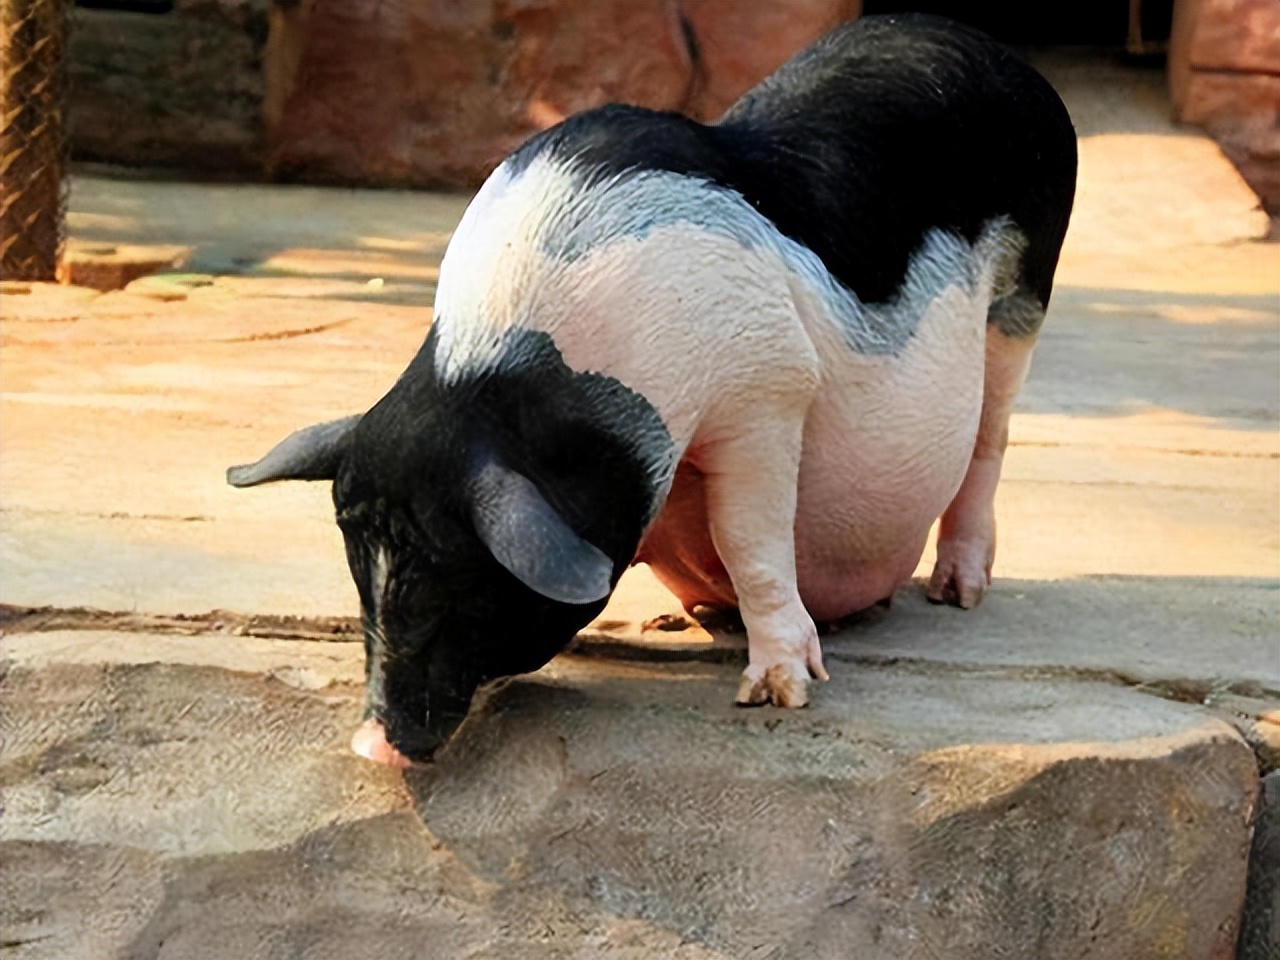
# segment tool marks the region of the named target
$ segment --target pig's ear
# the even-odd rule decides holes
[[[531,589],[548,598],[570,604],[585,604],[601,600],[610,593],[613,563],[607,555],[575,533],[527,477],[500,464],[489,461],[476,473],[471,486],[473,518],[479,535],[499,563]]]
[[[318,424],[295,432],[278,444],[256,463],[230,467],[226,474],[228,483],[236,487],[247,487],[280,480],[333,480],[349,448],[352,435],[362,416],[356,415],[339,420]]]

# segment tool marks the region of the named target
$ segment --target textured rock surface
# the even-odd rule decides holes
[[[784,63],[790,56],[841,23],[858,17],[862,0],[755,0],[746,4],[735,0],[677,0],[693,54],[696,83],[690,98],[680,108],[689,115],[702,120],[715,120],[741,95]]]
[[[1269,0],[1176,0],[1169,63],[1171,90],[1176,108],[1182,108],[1192,81],[1189,71],[1215,71],[1272,74],[1280,73],[1280,35],[1277,31],[1275,5]]]
[[[144,166],[173,166],[216,176],[253,177],[261,174],[263,159],[263,52],[266,44],[268,0],[178,0],[170,12],[153,13],[77,8],[70,36],[69,136],[74,158]]]
[[[588,3],[577,0],[445,0],[408,4],[318,2],[278,7],[273,14],[271,49],[289,68],[272,67],[268,109],[269,170],[275,175],[385,184],[474,185],[526,137],[573,112],[613,100],[641,103],[659,109],[678,109],[687,99],[693,72],[675,8],[664,0]]]
[[[520,141],[572,113],[615,100],[712,119],[753,84],[834,25],[857,16],[861,0],[430,0],[410,3],[335,0],[183,0],[166,12],[79,11],[72,49],[72,147],[78,159],[177,167],[214,175],[271,175],[285,179],[389,185],[474,186]]]
[[[748,88],[831,27],[858,14],[859,0],[765,0],[749,3],[702,0],[444,0],[413,4],[317,2],[274,7],[267,62],[269,170],[277,176],[352,182],[473,186],[526,137],[578,111],[615,100],[712,119]]]
[[[1169,81],[1175,107],[1181,120],[1204,127],[1222,146],[1273,218],[1280,217],[1280,6],[1270,0],[1181,0],[1176,4],[1169,58]]]
[[[139,278],[158,272],[172,272],[183,266],[190,257],[191,248],[176,246],[97,245],[73,242],[67,244],[58,267],[58,281],[70,285],[91,288],[103,292],[122,289]]]
[[[1248,892],[1237,956],[1239,960],[1273,960],[1280,955],[1280,773],[1274,770],[1262,779],[1259,801],[1254,820],[1254,832],[1250,857]]]
[[[0,916],[17,956],[193,956],[209,950],[259,957],[289,947],[310,956],[409,953],[415,939],[442,954],[499,953],[543,939],[532,955],[624,955],[634,950],[735,956],[892,955],[1226,956],[1235,939],[1257,780],[1252,753],[1229,727],[1192,708],[1084,679],[1037,679],[1012,672],[959,677],[949,668],[833,663],[833,678],[808,712],[744,711],[728,703],[738,664],[612,662],[570,657],[490,692],[434,768],[400,777],[350,757],[345,744],[360,707],[358,644],[285,643],[223,637],[153,638],[145,655],[119,653],[110,634],[7,637],[0,729],[5,736]]]

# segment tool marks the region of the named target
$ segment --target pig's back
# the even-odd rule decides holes
[[[785,234],[813,250],[836,278],[867,304],[891,300],[903,284],[910,259],[931,229],[950,231],[974,243],[992,217],[1007,216],[1029,239],[1023,266],[1027,286],[1046,306],[1073,196],[1076,164],[1075,133],[1063,103],[1047,81],[1012,52],[978,31],[932,16],[909,14],[889,17],[865,17],[835,29],[754,88],[727,112],[717,128],[729,149],[744,159],[735,186]]]

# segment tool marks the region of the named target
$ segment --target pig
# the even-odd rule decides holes
[[[990,585],[996,539],[993,505],[1013,406],[1047,307],[1075,190],[1076,140],[1067,111],[1048,83],[1018,57],[977,31],[925,15],[864,17],[834,30],[752,89],[714,125],[623,104],[586,111],[532,137],[493,172],[468,206],[442,261],[432,324],[421,348],[391,390],[366,413],[297,431],[255,463],[227,471],[235,487],[288,479],[328,480],[360,601],[366,649],[366,713],[351,745],[368,759],[403,767],[430,759],[461,722],[479,684],[541,667],[599,613],[628,565],[644,561],[687,608],[738,608],[748,636],[748,661],[735,697],[738,704],[806,705],[811,679],[826,679],[816,625],[882,602],[912,578],[934,521],[941,517],[928,598],[970,609]]]

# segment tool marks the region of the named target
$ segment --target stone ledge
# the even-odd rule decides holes
[[[360,691],[347,672],[360,661],[355,645],[276,642],[290,649],[289,664],[333,683],[293,683],[273,670],[284,653],[264,642],[236,637],[221,667],[152,662],[129,637],[98,637],[96,655],[10,660],[3,676],[0,920],[24,956],[206,954],[215,949],[260,957],[284,945],[326,955],[415,953],[640,956],[1229,956],[1244,895],[1250,824],[1258,784],[1250,751],[1230,728],[1198,710],[1101,683],[916,673],[832,662],[832,678],[811,710],[735,709],[730,703],[737,665],[631,663],[563,656],[542,672],[491,688],[433,767],[400,776],[349,756],[345,741],[359,714]]]

